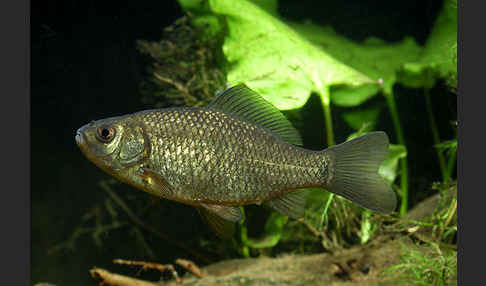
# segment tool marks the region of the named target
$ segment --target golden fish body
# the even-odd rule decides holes
[[[236,221],[242,217],[237,206],[262,202],[292,217],[302,217],[306,194],[298,189],[312,186],[325,188],[364,206],[380,212],[389,212],[395,208],[396,196],[376,173],[379,165],[388,152],[388,140],[384,132],[372,133],[322,151],[314,151],[295,146],[301,143],[297,132],[278,110],[245,86],[240,85],[226,91],[205,108],[173,108],[143,111],[128,115],[95,121],[80,128],[76,136],[76,142],[87,158],[114,177],[137,188],[158,196],[196,206],[201,210],[204,218],[221,234],[222,230],[213,221],[220,219]]]

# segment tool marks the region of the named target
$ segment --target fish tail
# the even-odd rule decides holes
[[[389,141],[385,132],[373,132],[367,134],[343,143],[329,148],[323,151],[326,156],[330,158],[329,171],[324,172],[323,176],[324,184],[329,191],[346,198],[357,204],[377,212],[384,213],[388,213],[395,210],[397,202],[396,195],[390,187],[378,173],[378,169],[382,161],[386,158],[388,153]]]

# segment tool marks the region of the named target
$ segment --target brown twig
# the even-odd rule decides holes
[[[206,263],[210,263],[210,260],[205,257],[201,254],[196,251],[189,248],[183,244],[177,241],[172,240],[171,238],[146,224],[139,218],[135,214],[121,198],[113,191],[111,189],[105,182],[101,182],[100,185],[120,207],[127,215],[132,222],[137,225],[149,232],[162,239],[184,250],[198,259]]]
[[[322,233],[317,230],[312,226],[304,222],[302,222],[305,227],[314,235],[318,237],[323,237]]]
[[[167,83],[174,86],[175,87],[180,91],[185,94],[189,94],[189,92],[187,88],[182,84],[176,81],[169,78],[163,76],[158,73],[154,73],[154,77],[158,79],[159,81]]]
[[[174,262],[179,265],[191,273],[200,278],[204,278],[206,275],[196,264],[191,261],[183,259],[178,259]]]
[[[141,266],[143,267],[139,270],[141,271],[145,271],[148,269],[154,269],[159,271],[162,273],[168,271],[171,275],[176,281],[177,283],[181,284],[182,282],[178,274],[175,270],[173,266],[174,265],[168,264],[164,265],[156,263],[141,261],[133,261],[120,259],[116,259],[112,262],[116,264]]]
[[[106,270],[100,268],[96,268],[91,269],[90,272],[91,276],[97,281],[99,286],[158,286],[158,284],[151,282],[130,277],[110,272]]]
[[[188,89],[181,83],[177,81],[163,76],[158,73],[154,73],[154,77],[158,80],[165,83],[169,84],[173,86],[183,94],[183,97],[186,105],[188,104],[187,99],[190,98],[193,100],[197,101],[196,98],[193,97]]]
[[[76,240],[81,236],[88,233],[94,233],[97,231],[105,231],[117,229],[123,227],[127,225],[127,223],[114,223],[110,225],[105,225],[94,227],[79,227],[75,229],[75,230],[68,239],[68,240],[58,244],[48,249],[48,254],[50,255],[64,249],[74,249]]]

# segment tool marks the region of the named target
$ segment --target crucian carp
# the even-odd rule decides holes
[[[297,131],[279,110],[245,85],[240,84],[229,89],[218,96],[206,107],[181,107],[140,111],[136,113],[94,121],[78,129],[75,140],[84,155],[97,166],[121,181],[154,195],[196,207],[205,221],[222,237],[229,237],[234,229],[234,223],[243,218],[239,206],[251,204],[264,204],[292,218],[304,217],[306,188],[323,188],[371,210],[383,213],[392,212],[396,206],[396,195],[377,172],[381,162],[386,158],[389,146],[388,136],[383,132],[373,132],[335,146],[319,151],[302,148],[302,141]]]

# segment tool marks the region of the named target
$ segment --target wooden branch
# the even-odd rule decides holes
[[[196,264],[191,261],[183,259],[178,259],[174,262],[179,265],[185,269],[189,272],[200,278],[204,278],[206,275]]]
[[[126,276],[110,272],[106,270],[100,268],[96,268],[91,269],[90,272],[91,276],[97,281],[99,286],[160,286],[155,283]]]
[[[163,76],[157,73],[154,73],[154,77],[159,80],[159,81],[164,82],[173,86],[181,92],[186,95],[188,95],[190,94],[188,89],[182,84],[181,83],[171,79]]]
[[[148,262],[142,261],[134,261],[118,259],[116,259],[112,262],[116,264],[131,265],[142,266],[141,271],[144,271],[148,269],[154,269],[160,271],[161,273],[164,272],[168,271],[176,281],[178,284],[182,283],[182,281],[175,270],[173,266],[174,265],[168,264],[164,265],[157,263]]]
[[[207,258],[198,252],[177,241],[173,240],[168,236],[151,227],[142,221],[115,192],[104,182],[101,182],[100,185],[110,196],[114,201],[127,215],[132,222],[142,228],[160,238],[184,250],[198,259],[206,263],[210,263],[210,259]]]

